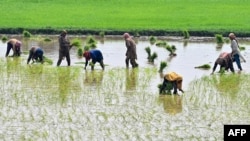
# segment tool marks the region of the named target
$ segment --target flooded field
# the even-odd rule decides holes
[[[82,62],[86,60],[78,57],[76,48],[70,49],[72,67],[67,67],[66,60],[63,60],[60,67],[56,67],[58,56],[58,42],[56,36],[49,36],[54,39],[50,42],[43,41],[41,35],[36,38],[26,39],[17,36],[23,43],[22,51],[27,52],[32,45],[43,47],[45,56],[53,60],[53,65],[26,64],[28,54],[22,54],[20,58],[5,57],[6,43],[0,41],[0,84],[1,88],[0,99],[0,140],[7,140],[128,140],[223,140],[223,124],[250,124],[250,112],[249,107],[250,97],[245,89],[249,90],[249,84],[241,82],[234,85],[240,89],[234,89],[233,94],[223,88],[214,87],[211,83],[215,79],[210,74],[212,70],[195,69],[194,67],[205,64],[213,65],[220,52],[225,51],[230,52],[230,44],[226,43],[219,49],[213,39],[197,38],[192,38],[186,43],[180,38],[170,38],[162,37],[157,39],[166,41],[169,45],[175,45],[177,56],[170,58],[168,50],[150,44],[148,37],[136,38],[139,69],[125,69],[125,56],[126,48],[122,37],[105,37],[104,41],[98,39],[97,48],[102,51],[106,67],[103,72],[98,64],[92,72],[89,66],[85,72]],[[160,61],[166,61],[168,65],[163,72],[174,71],[183,76],[183,88],[185,93],[181,95],[159,95],[157,85],[163,82],[159,71]],[[241,63],[244,71],[240,74],[236,74],[236,79],[244,79],[250,71],[250,57],[250,40],[240,39],[239,43],[247,49],[241,52],[246,59],[247,63]],[[159,56],[153,64],[148,62],[145,48],[149,46]],[[70,36],[71,39],[79,38],[85,41],[85,37]],[[235,63],[234,68],[238,70]]]

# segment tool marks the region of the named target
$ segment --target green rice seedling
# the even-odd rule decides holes
[[[222,67],[219,71],[220,74],[224,74],[225,72],[225,67]]]
[[[175,50],[176,52],[176,48],[173,44],[172,46],[168,45],[165,47],[168,52],[169,50],[170,55],[169,53],[169,56],[176,56]]]
[[[159,94],[167,94],[171,94],[171,90],[173,87],[171,83],[167,83],[166,87],[164,88],[166,89],[163,89],[162,93],[160,91],[163,85],[162,86],[162,82],[161,84],[157,84],[159,85],[157,86],[159,90]]]
[[[25,30],[23,32],[23,36],[26,38],[30,38],[32,36],[31,33]]]
[[[160,47],[164,47],[167,46],[167,42],[161,40],[157,40],[159,41],[156,41],[155,45],[156,43],[156,46]]]
[[[212,67],[208,64],[202,64],[204,65],[196,66],[195,68],[208,69],[210,69]]]
[[[160,64],[159,72],[163,72],[163,69],[167,67],[167,63],[163,61],[161,61]]]
[[[100,31],[102,32],[99,32],[99,36],[102,38],[106,37],[105,36],[105,32],[104,31]]]
[[[151,36],[150,35],[149,40],[151,44],[155,44],[155,43],[157,40],[157,38],[153,36]]]
[[[3,35],[1,39],[3,42],[7,41],[8,40],[7,36]]]
[[[86,40],[86,44],[97,44],[97,42],[93,36],[89,35]]]
[[[246,48],[243,46],[239,46],[240,51],[241,50],[245,50]]]
[[[84,51],[89,51],[90,50],[90,46],[89,45],[85,45],[84,47]]]
[[[81,40],[77,38],[75,38],[74,40],[73,38],[71,45],[76,47],[79,48],[82,46]]]
[[[230,43],[230,39],[229,38],[225,38],[224,40],[225,41],[223,42]]]
[[[146,51],[148,55],[147,59],[149,59],[151,56],[151,48],[149,46],[145,48],[145,52]]]
[[[223,44],[224,43],[224,39],[222,35],[220,34],[215,34],[217,44]]]
[[[158,56],[156,52],[155,52],[150,56],[149,61],[150,62],[152,62],[153,64],[154,61]]]
[[[189,32],[186,30],[184,30],[183,33],[184,39],[189,39],[190,37]]]
[[[83,55],[83,48],[79,47],[77,50],[77,55],[80,57],[84,56]]]
[[[98,46],[94,43],[90,43],[92,44],[88,44],[91,49],[94,49]]]
[[[47,64],[52,65],[53,64],[53,60],[48,58],[49,57],[43,56],[44,63],[49,63]]]
[[[47,37],[48,38],[44,38],[44,41],[47,42],[53,41],[51,39]]]
[[[173,45],[171,47],[173,51],[174,52],[175,52],[177,48],[175,47],[177,46]]]

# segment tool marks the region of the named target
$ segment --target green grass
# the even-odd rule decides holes
[[[158,30],[181,31],[185,30],[190,31],[212,31],[221,32],[226,31],[243,32],[250,31],[250,19],[248,18],[250,13],[249,9],[250,1],[243,0],[239,1],[229,0],[220,0],[222,1],[210,0],[206,1],[200,0],[160,0],[156,1],[146,0],[122,1],[112,0],[107,1],[99,0],[92,1],[82,0],[76,0],[72,1],[64,0],[52,0],[48,1],[34,0],[21,0],[17,1],[13,0],[9,0],[0,2],[1,7],[0,12],[0,28],[22,28],[41,29],[45,28],[66,29],[81,29],[104,30],[134,30],[138,31],[143,30]]]

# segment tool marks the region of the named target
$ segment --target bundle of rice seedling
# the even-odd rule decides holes
[[[216,40],[217,43],[220,44],[224,43],[224,39],[222,35],[220,34],[215,34]]]
[[[3,35],[1,39],[3,42],[7,41],[8,37],[7,39],[7,36]]]
[[[145,48],[145,52],[146,51],[148,55],[147,59],[149,59],[151,56],[151,48],[149,46]]]
[[[52,59],[50,59],[45,56],[43,56],[44,63],[49,63],[47,64],[52,65],[53,63]]]
[[[163,69],[167,67],[167,63],[162,61],[161,61],[160,65],[159,72],[163,72]]]
[[[167,42],[158,40],[158,42],[157,40],[155,44],[157,45],[155,46],[162,47],[167,46]]]
[[[83,48],[81,48],[79,47],[77,51],[78,56],[81,57],[83,56]]]
[[[150,57],[149,62],[154,62],[154,61],[158,56],[156,52],[154,52]]]
[[[153,44],[157,41],[156,37],[152,36],[151,35],[149,39],[151,44]]]
[[[86,40],[86,43],[89,44],[96,44],[97,42],[94,38],[93,36],[88,36]]]
[[[49,38],[45,38],[44,41],[46,42],[50,42],[52,40]]]
[[[202,64],[204,65],[196,66],[195,68],[208,69],[210,69],[212,67],[208,64]]]
[[[77,47],[78,48],[82,46],[81,40],[79,39],[73,39],[71,45]]]
[[[31,33],[25,30],[23,32],[23,36],[27,38],[30,38],[32,36]]]

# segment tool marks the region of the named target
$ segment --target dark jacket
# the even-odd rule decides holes
[[[126,55],[128,59],[137,59],[136,46],[135,42],[134,41],[130,36],[129,38],[125,39],[125,43],[127,48]]]
[[[213,73],[216,69],[217,65],[220,65],[220,69],[224,68],[226,70],[230,69],[231,72],[234,72],[233,63],[232,56],[231,58],[231,53],[229,53],[223,52],[223,54],[222,52],[216,60],[213,67]]]
[[[31,59],[33,60],[33,59],[37,61],[39,61],[43,63],[43,52],[42,48],[38,47],[31,47],[31,49],[29,51],[29,56],[27,60],[27,63],[28,65]]]

